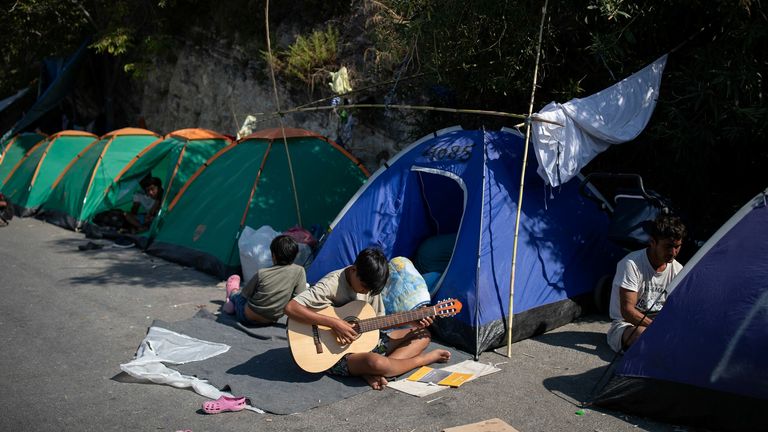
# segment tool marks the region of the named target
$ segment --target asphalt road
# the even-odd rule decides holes
[[[0,229],[0,337],[3,345],[0,351],[0,431],[293,431],[433,431],[498,417],[521,432],[544,431],[688,431],[694,429],[661,423],[616,412],[587,409],[583,415],[576,414],[613,355],[603,340],[608,324],[607,317],[590,316],[539,337],[514,344],[511,359],[493,352],[484,353],[479,361],[497,364],[501,371],[431,397],[421,399],[390,389],[373,391],[295,415],[280,416],[247,412],[206,415],[199,408],[206,399],[189,390],[126,380],[118,365],[130,361],[153,319],[172,321],[190,318],[202,306],[217,313],[224,297],[223,283],[207,275],[147,255],[136,249],[116,249],[108,241],[99,241],[105,248],[80,252],[77,246],[87,243],[85,236],[32,219],[14,219],[9,226]]]

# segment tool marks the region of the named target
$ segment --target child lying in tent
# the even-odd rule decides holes
[[[159,211],[162,200],[162,183],[158,177],[146,177],[139,182],[142,190],[133,195],[133,204],[131,210],[123,213],[124,218],[127,231],[134,233],[145,231],[151,226],[152,221]]]
[[[274,323],[283,316],[286,304],[296,295],[306,290],[306,276],[304,268],[293,263],[299,251],[299,247],[296,241],[288,235],[279,235],[273,239],[270,244],[273,266],[258,270],[242,290],[238,291],[240,280],[239,276],[233,275],[227,280],[227,298],[222,310],[226,313],[235,315],[240,322],[247,325],[265,325]]]

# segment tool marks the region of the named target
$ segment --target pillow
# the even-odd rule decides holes
[[[389,265],[390,277],[382,293],[386,313],[388,314],[413,310],[430,304],[431,300],[425,280],[417,270],[409,259],[404,257],[395,257],[390,260]]]

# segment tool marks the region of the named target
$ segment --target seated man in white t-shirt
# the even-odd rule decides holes
[[[653,222],[650,233],[651,237],[648,247],[629,254],[618,263],[616,275],[613,280],[610,307],[610,316],[613,321],[607,335],[608,344],[616,352],[624,351],[633,344],[653,321],[654,316],[663,308],[667,295],[666,289],[674,277],[682,271],[682,265],[675,259],[679,252],[685,233],[685,228],[679,218],[669,215],[661,215]]]

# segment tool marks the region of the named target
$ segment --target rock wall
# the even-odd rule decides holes
[[[218,46],[199,46],[192,43],[187,43],[176,52],[175,60],[159,59],[143,83],[140,116],[144,118],[148,129],[164,134],[179,129],[193,127],[206,128],[235,137],[249,114],[257,119],[255,130],[281,126],[278,117],[267,114],[277,111],[268,67],[263,61],[246,57],[241,49]],[[355,117],[346,135],[339,115],[330,110],[309,113],[286,114],[283,119],[285,126],[311,130],[343,144],[352,153],[362,161],[372,173],[382,162],[412,141],[409,128],[400,121],[377,121],[373,124],[365,121],[366,117],[385,119],[384,114]],[[307,88],[290,90],[278,77],[278,93],[281,109],[285,110],[305,104],[310,101],[306,96],[302,100],[297,94],[308,93]]]

